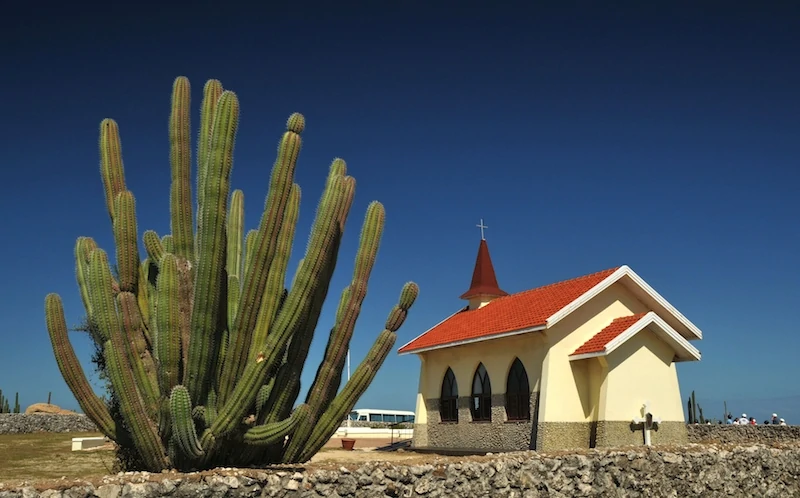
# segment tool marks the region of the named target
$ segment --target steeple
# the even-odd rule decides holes
[[[509,294],[499,288],[497,280],[486,241],[483,235],[483,230],[489,227],[483,226],[483,219],[479,226],[482,235],[474,269],[470,287],[460,298],[469,300],[469,308],[473,309],[481,307],[486,304],[494,298],[507,295]]]

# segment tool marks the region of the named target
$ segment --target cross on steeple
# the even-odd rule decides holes
[[[481,223],[475,226],[481,229],[481,240],[485,240],[484,231],[484,229],[489,228],[483,224],[483,219],[481,219],[480,222]]]

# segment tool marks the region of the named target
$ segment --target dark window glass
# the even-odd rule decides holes
[[[481,362],[476,370],[473,378],[471,410],[473,421],[491,421],[491,383],[487,371]]]
[[[458,389],[456,380],[452,369],[448,368],[444,377],[442,384],[440,400],[440,416],[442,422],[458,422]]]
[[[521,361],[516,357],[508,374],[506,393],[506,410],[508,420],[530,420],[530,389],[528,377],[525,369]]]

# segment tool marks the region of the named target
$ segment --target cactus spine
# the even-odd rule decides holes
[[[169,127],[171,177],[170,200],[170,233],[161,236],[148,229],[141,235],[147,258],[140,260],[135,196],[126,188],[118,125],[107,118],[100,125],[100,168],[114,236],[116,277],[112,275],[108,255],[89,237],[79,237],[75,246],[76,278],[92,338],[100,349],[118,410],[111,410],[93,392],[69,342],[60,296],[51,293],[45,300],[46,323],[60,371],[85,412],[105,434],[136,455],[135,465],[146,470],[210,468],[214,466],[305,462],[322,447],[371,382],[396,340],[396,335],[418,293],[417,285],[408,282],[372,348],[338,395],[346,355],[364,299],[384,228],[385,212],[381,203],[370,203],[363,224],[351,282],[341,293],[338,311],[327,341],[327,348],[305,402],[298,405],[299,381],[329,288],[355,189],[355,180],[347,174],[345,161],[336,158],[331,165],[308,242],[289,289],[284,288],[298,219],[301,193],[294,179],[306,120],[299,114],[291,115],[280,141],[260,222],[245,235],[243,192],[230,188],[239,112],[238,98],[214,79],[204,86],[197,149],[197,212],[191,202],[190,86],[186,77],[174,80]]]

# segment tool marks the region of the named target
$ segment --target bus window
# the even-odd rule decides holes
[[[393,415],[384,414],[383,417],[383,422],[394,423],[396,422],[395,415],[391,414]]]
[[[366,415],[362,415],[360,416],[359,416],[358,420],[361,421],[367,421],[367,417]]]
[[[369,417],[369,421],[372,422],[382,422],[382,418],[381,414],[370,414]]]
[[[358,416],[357,412],[354,411],[350,413],[349,418],[350,420],[354,421],[358,420]]]

